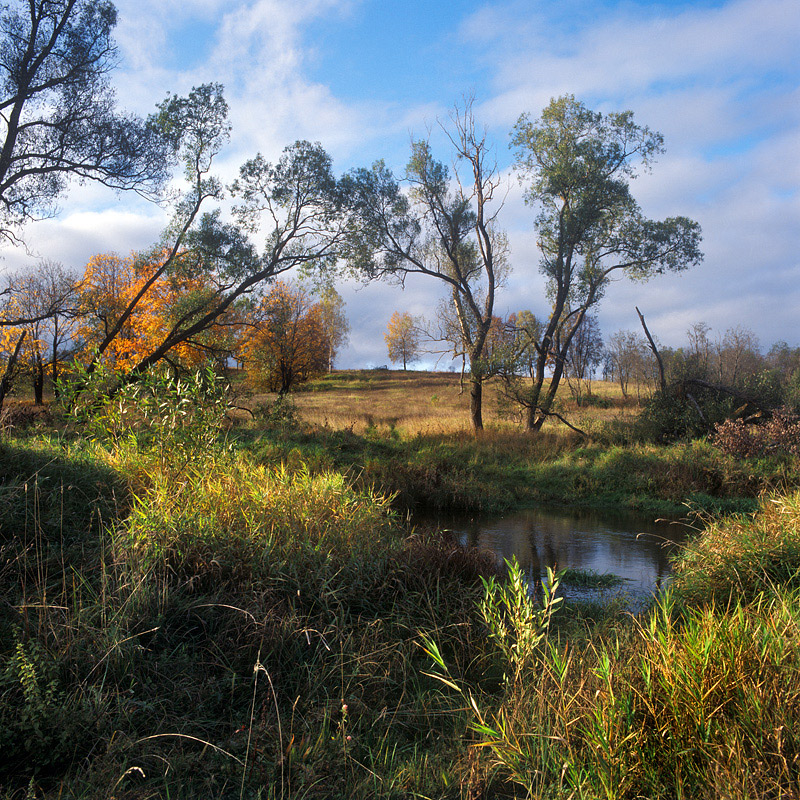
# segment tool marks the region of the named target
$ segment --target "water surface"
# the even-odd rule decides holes
[[[671,572],[670,557],[689,532],[685,525],[635,514],[574,513],[560,509],[533,508],[499,516],[457,516],[437,519],[439,526],[454,531],[464,545],[478,546],[495,552],[499,561],[515,556],[533,581],[545,575],[548,566],[554,569],[574,569],[614,574],[625,579],[623,590],[641,595],[658,591],[669,579]]]

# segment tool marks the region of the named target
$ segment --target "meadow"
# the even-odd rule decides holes
[[[26,426],[24,404],[9,414],[0,447],[0,781],[4,800],[15,798],[631,798],[791,798],[800,793],[800,502],[793,459],[731,459],[703,441],[654,446],[620,434],[637,413],[607,386],[608,405],[572,410],[597,433],[591,442],[554,427],[530,438],[505,419],[491,417],[485,433],[475,440],[458,412],[458,376],[372,371],[329,375],[278,407],[269,396],[238,397],[233,416],[222,388],[198,380],[177,386],[158,378],[68,418],[47,413]],[[673,590],[637,617],[613,605],[563,605],[556,589],[531,596],[514,565],[500,569],[492,555],[465,549],[442,532],[415,530],[405,521],[408,509],[426,506],[500,508],[540,501],[683,508],[686,501],[709,522],[677,563]]]

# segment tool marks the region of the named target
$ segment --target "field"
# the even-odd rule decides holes
[[[469,417],[469,378],[465,378],[463,386],[457,373],[377,370],[338,371],[304,385],[294,397],[301,419],[311,425],[351,431],[361,434],[370,429],[381,431],[396,430],[403,436],[470,432]],[[617,417],[625,419],[638,412],[634,398],[624,399],[618,385],[602,381],[592,381],[592,391],[599,404],[577,409],[565,384],[560,391],[561,408],[568,409],[578,427]],[[484,390],[484,424],[489,431],[519,430],[519,420],[515,418],[513,409],[506,409],[507,413],[501,413],[499,385],[489,380]],[[275,398],[256,395],[256,402]]]
[[[253,396],[231,424],[224,395],[198,382],[177,387],[161,378],[70,419],[47,414],[25,427],[22,405],[0,444],[0,797],[11,798],[444,798],[794,798],[800,791],[800,515],[795,460],[736,461],[702,441],[663,446],[618,441],[619,418],[636,410],[620,404],[586,409],[581,423],[598,433],[592,442],[555,428],[532,437],[489,413],[486,433],[476,440],[457,411],[458,375],[335,372],[296,395],[295,409]],[[673,592],[636,619],[613,605],[563,605],[555,594],[533,597],[513,567],[499,572],[492,557],[463,547],[439,531],[413,531],[402,520],[410,507],[507,507],[535,501],[679,508],[684,501],[757,511],[713,520],[684,553]],[[784,493],[757,497],[780,479]],[[600,436],[610,420],[613,438]]]

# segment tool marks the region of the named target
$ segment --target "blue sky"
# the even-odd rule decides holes
[[[222,81],[230,104],[234,135],[218,166],[223,177],[232,178],[240,162],[259,151],[272,158],[298,137],[321,141],[341,171],[383,157],[394,170],[403,171],[410,138],[431,128],[440,159],[449,160],[435,125],[465,93],[475,93],[477,117],[495,144],[498,163],[507,174],[509,193],[500,219],[509,236],[513,271],[507,290],[498,299],[500,313],[529,307],[535,314],[548,311],[529,210],[509,169],[508,133],[522,111],[535,117],[551,97],[569,92],[599,111],[633,109],[637,121],[665,134],[667,153],[632,187],[645,212],[654,218],[681,214],[696,218],[704,228],[705,263],[688,274],[661,277],[645,284],[617,283],[607,294],[598,312],[604,334],[638,326],[634,305],[644,310],[651,328],[665,344],[680,345],[690,324],[704,320],[718,336],[737,324],[752,328],[766,347],[779,338],[800,346],[800,6],[797,0],[722,0],[691,2],[509,0],[505,2],[394,0],[118,0],[120,67],[113,76],[121,106],[146,115],[167,92],[184,92],[201,81]],[[58,219],[32,224],[26,237],[33,252],[79,268],[96,252],[142,248],[156,239],[165,219],[162,210],[128,195],[116,196],[101,187],[78,186],[64,199]],[[386,363],[382,335],[393,310],[431,315],[442,290],[428,281],[410,281],[405,291],[383,284],[360,288],[348,282],[341,286],[353,330],[341,367]],[[24,252],[5,249],[5,266],[15,268],[31,261]]]

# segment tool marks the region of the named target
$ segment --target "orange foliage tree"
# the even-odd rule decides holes
[[[237,356],[244,364],[252,380],[268,390],[284,394],[297,384],[325,371],[328,364],[330,345],[324,322],[322,306],[302,287],[278,280],[272,288],[252,309],[248,323],[243,329]]]
[[[156,252],[145,256],[106,254],[94,256],[87,265],[81,286],[81,324],[78,332],[86,351],[93,354],[101,343],[106,343],[102,355],[106,364],[114,369],[125,371],[132,369],[165,341],[176,326],[186,324],[192,316],[204,313],[204,297],[212,297],[213,291],[203,271],[191,269],[177,257],[171,270],[153,278],[163,263],[166,253]],[[210,357],[223,358],[233,348],[232,333],[239,323],[235,310],[221,316],[194,336],[176,342],[163,357],[174,366],[195,368]],[[110,339],[108,334],[117,331]]]

